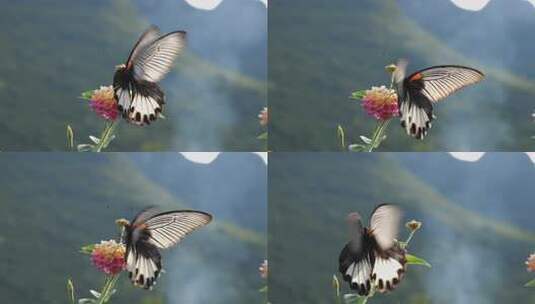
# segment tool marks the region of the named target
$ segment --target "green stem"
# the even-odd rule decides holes
[[[390,119],[386,119],[388,120],[380,120],[374,132],[372,137],[371,142],[367,147],[367,148],[366,152],[373,152],[374,149],[378,147],[382,141],[386,130],[390,121]]]
[[[99,143],[95,146],[94,151],[95,152],[100,152],[105,148],[106,148],[110,141],[113,134],[114,129],[118,122],[114,121],[112,122],[107,122],[105,127],[100,137],[100,139]]]
[[[119,273],[118,275],[107,276],[105,282],[105,283],[101,291],[101,294],[98,300],[97,304],[102,304],[106,303],[110,296],[119,277]]]
[[[415,233],[415,231],[411,231],[411,232],[406,241],[405,242],[405,243],[408,248],[409,243],[412,239]]]

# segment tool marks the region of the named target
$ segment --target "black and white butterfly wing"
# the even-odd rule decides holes
[[[204,212],[187,210],[181,211],[173,211],[156,214],[155,209],[150,208],[144,210],[136,216],[127,230],[125,241],[127,249],[126,254],[126,269],[129,273],[130,279],[134,285],[149,289],[154,285],[162,269],[161,256],[158,249],[168,248],[178,243],[188,234],[195,230],[208,224],[211,220],[212,216]]]
[[[132,60],[131,65],[132,65],[134,78],[139,81],[147,81],[155,83],[159,81],[169,72],[173,65],[174,60],[182,53],[186,43],[186,32],[182,31],[176,31],[167,34],[153,41],[140,50]]]
[[[374,252],[374,263],[371,278],[376,291],[385,292],[390,291],[397,287],[404,275],[406,263],[405,251],[396,244],[388,250],[383,252]]]
[[[372,284],[371,280],[371,276],[373,268],[373,257],[370,250],[369,243],[364,238],[355,243],[355,240],[351,241],[344,247],[339,256],[339,271],[342,275],[344,280],[350,284],[351,289],[356,290],[359,295],[364,296],[368,295],[370,293]]]
[[[150,235],[149,242],[160,249],[168,248],[177,244],[187,235],[211,222],[212,216],[208,213],[197,211],[183,210],[185,211],[173,211],[159,214],[149,219],[145,222],[146,228]]]
[[[423,139],[431,127],[431,123],[434,118],[433,111],[433,104],[445,98],[463,88],[467,86],[481,81],[484,77],[483,73],[475,69],[462,66],[448,65],[431,67],[415,72],[400,82],[395,73],[394,77],[397,85],[398,97],[398,102],[401,119],[401,124],[406,130],[407,134],[418,139]]]
[[[159,29],[155,26],[150,26],[141,36],[132,50],[125,65],[116,71],[113,82],[115,91],[115,96],[118,103],[118,108],[124,118],[128,121],[137,125],[147,125],[158,118],[162,112],[164,102],[164,94],[157,83],[160,80],[169,72],[175,59],[183,50],[185,46],[185,39],[186,33],[183,31],[177,31],[161,36]]]
[[[157,248],[153,245],[144,240],[139,240],[134,244],[127,245],[126,260],[126,269],[129,273],[129,277],[133,285],[147,289],[151,289],[155,283],[162,269],[161,256]]]
[[[129,69],[131,68],[133,63],[139,56],[140,52],[144,50],[147,46],[156,40],[161,35],[158,27],[152,24],[148,29],[144,31],[132,49],[126,62],[126,68]]]
[[[396,241],[400,223],[402,218],[402,212],[397,206],[388,204],[383,204],[376,207],[371,216],[370,223],[370,233],[375,239],[377,244],[381,250],[387,250],[393,247]]]
[[[435,66],[414,73],[408,77],[409,82],[422,82],[423,85],[416,85],[417,88],[421,88],[421,91],[428,100],[435,103],[445,98],[463,88],[469,85],[475,84],[484,79],[484,74],[477,70],[469,67],[450,65],[443,66]]]

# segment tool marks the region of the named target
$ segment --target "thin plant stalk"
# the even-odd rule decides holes
[[[118,122],[114,121],[112,122],[106,122],[106,126],[103,131],[100,137],[100,141],[98,143],[95,147],[93,152],[100,152],[107,147],[113,136],[113,132]]]
[[[117,274],[115,275],[107,276],[105,282],[105,283],[101,291],[99,299],[97,303],[98,304],[103,304],[107,302],[111,296],[114,289],[114,287],[120,275],[121,274]]]
[[[366,153],[367,152],[373,152],[374,149],[378,147],[384,138],[384,136],[385,132],[388,127],[390,120],[390,119],[386,120],[380,120],[375,130],[370,143],[367,147]]]
[[[416,231],[417,230],[412,230],[414,231],[411,231],[406,241],[405,242],[405,248],[408,247],[408,246],[414,235]]]

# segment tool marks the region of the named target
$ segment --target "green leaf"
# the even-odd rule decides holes
[[[365,136],[360,136],[360,138],[366,145],[370,145],[372,143],[372,139],[369,138]]]
[[[361,152],[365,151],[367,147],[363,145],[359,144],[352,144],[348,146],[349,151],[356,152]]]
[[[421,258],[414,256],[415,255],[406,254],[407,264],[415,265],[419,265],[424,266],[431,268],[431,264],[428,263],[428,262]]]
[[[257,135],[257,139],[262,140],[267,140],[268,138],[268,132],[265,132],[263,133],[258,136]]]
[[[345,148],[345,133],[343,127],[340,125],[338,125],[337,128],[337,133],[340,143],[341,146],[344,150]]]
[[[366,91],[368,90],[359,90],[351,93],[350,99],[359,100],[360,100],[366,96]]]
[[[90,100],[93,94],[94,90],[90,90],[88,91],[82,92],[80,97],[81,99]]]
[[[94,250],[95,244],[90,244],[92,245],[88,245],[81,247],[80,252],[84,254],[92,254],[93,250]]]
[[[75,300],[75,296],[74,285],[71,279],[69,278],[67,282],[67,288],[69,299],[71,304],[76,304]]]
[[[534,279],[530,281],[525,284],[524,287],[535,288],[535,279]]]

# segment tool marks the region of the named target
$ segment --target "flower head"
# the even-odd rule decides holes
[[[421,222],[414,220],[408,221],[405,225],[409,231],[413,232],[419,230],[421,228],[422,224]]]
[[[380,120],[386,120],[399,115],[399,111],[397,101],[397,95],[395,91],[391,89],[386,88],[384,85],[380,87],[373,87],[369,90],[365,90],[365,95],[362,99],[362,107],[366,110],[367,114],[376,118]]]
[[[395,64],[392,64],[385,66],[385,70],[390,73],[394,73],[396,71],[397,67]]]
[[[265,259],[261,265],[260,264],[259,270],[261,278],[266,279],[268,276],[268,261],[266,260]]]
[[[535,254],[531,254],[528,258],[525,263],[527,266],[527,271],[531,272],[535,272]]]
[[[268,123],[268,111],[267,107],[264,107],[260,112],[258,115],[259,120],[260,120],[259,122],[261,126],[266,126]]]
[[[116,274],[122,271],[125,265],[125,246],[116,242],[115,240],[110,240],[108,241],[102,241],[98,244],[95,245],[91,254],[91,260],[94,265],[101,271],[107,274]]]
[[[118,115],[117,102],[114,95],[114,91],[113,86],[101,86],[100,89],[94,90],[89,100],[90,107],[100,116],[108,120],[114,121]]]

